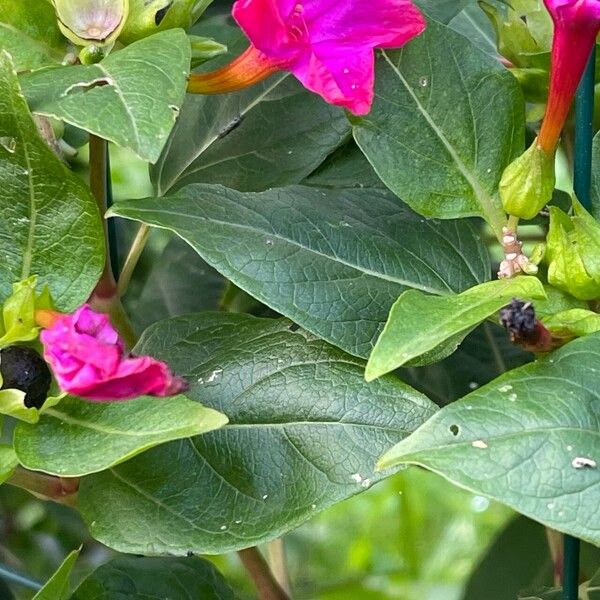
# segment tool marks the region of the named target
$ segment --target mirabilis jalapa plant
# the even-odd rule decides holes
[[[462,4],[401,0],[236,0],[228,13],[204,0],[55,0],[31,7],[25,0],[16,0],[18,20],[0,6],[0,85],[0,203],[7,216],[1,245],[0,410],[8,424],[0,451],[0,478],[47,498],[77,506],[95,538],[116,551],[155,558],[113,558],[138,588],[168,595],[179,586],[168,575],[179,573],[190,596],[210,578],[216,599],[233,597],[230,587],[208,562],[185,555],[238,550],[263,599],[292,597],[274,578],[254,546],[281,536],[321,510],[369,487],[400,464],[420,464],[462,487],[505,504],[550,529],[600,545],[599,379],[596,365],[600,342],[600,225],[578,200],[554,204],[557,164],[563,189],[573,140],[567,122],[573,97],[600,29],[600,2],[591,0],[523,0],[513,5],[483,3],[498,36],[498,53],[478,44],[477,32],[468,30]],[[155,197],[117,201],[109,208],[109,141],[148,161]],[[89,187],[64,161],[89,139]],[[110,576],[100,568],[71,597],[84,598],[93,589],[110,590]],[[518,222],[535,219],[536,249],[524,253]],[[141,223],[128,252],[121,245],[130,237],[125,220]],[[490,254],[501,257],[497,278],[491,280]],[[511,598],[529,582],[505,582]],[[76,555],[71,555],[56,576],[67,577]],[[159,243],[149,236],[151,226],[165,231]],[[560,555],[555,552],[555,573],[561,575]],[[543,120],[537,117],[549,86]],[[524,152],[526,126],[533,143]]]

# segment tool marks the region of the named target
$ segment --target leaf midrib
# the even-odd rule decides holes
[[[469,170],[443,132],[438,126],[401,73],[399,69],[393,62],[384,49],[381,53],[411,97],[417,108],[433,131],[442,143],[457,166],[458,169],[472,189],[482,209],[483,214],[487,216],[489,222],[497,236],[502,234],[503,214],[499,208],[495,207],[491,197],[485,191],[477,177]]]

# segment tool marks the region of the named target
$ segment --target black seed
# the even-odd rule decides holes
[[[41,408],[47,396],[51,381],[51,373],[46,363],[36,351],[29,347],[15,345],[0,350],[0,372],[2,376],[2,389],[18,389],[26,393],[24,401],[26,407],[32,407]]]
[[[520,337],[532,333],[535,329],[536,320],[535,311],[531,302],[526,302],[513,298],[510,304],[500,311],[500,322],[513,336]]]
[[[155,23],[158,27],[166,15],[171,5],[171,1],[167,5],[160,9],[155,13]]]

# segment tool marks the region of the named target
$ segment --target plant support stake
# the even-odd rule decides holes
[[[593,136],[592,123],[594,103],[595,56],[595,49],[591,55],[576,96],[575,156],[574,161],[574,190],[577,197],[584,207],[589,211],[591,210],[591,184],[592,140]],[[580,543],[578,539],[569,535],[564,536],[564,567],[563,596],[564,600],[578,600]]]

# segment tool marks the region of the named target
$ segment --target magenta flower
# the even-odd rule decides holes
[[[583,73],[600,28],[600,0],[544,0],[554,22],[554,32],[552,52],[552,68],[549,94],[546,112],[537,143],[546,153],[553,153],[557,145],[577,87]]]
[[[169,396],[186,390],[188,386],[184,380],[173,375],[166,364],[148,356],[130,356],[125,351],[125,346],[106,315],[93,311],[88,305],[84,305],[72,314],[61,314],[43,310],[36,313],[38,323],[46,327],[39,336],[44,347],[44,357],[51,367],[61,390],[90,400],[109,401],[131,399],[142,395]]]
[[[369,113],[373,98],[374,72],[374,48],[399,48],[422,32],[426,25],[424,18],[410,0],[277,0],[236,0],[231,13],[251,42],[249,49],[226,67],[209,73],[192,74],[187,91],[194,93],[219,93],[238,90],[253,84],[281,69],[291,71],[306,88],[320,95],[329,103],[346,107],[356,115]]]

